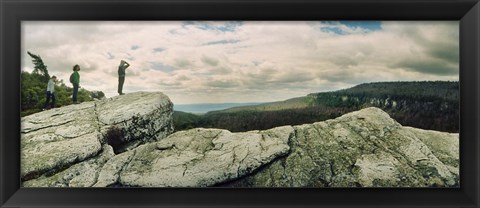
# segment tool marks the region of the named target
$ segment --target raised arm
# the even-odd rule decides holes
[[[123,60],[122,59],[123,66],[124,64],[125,69],[129,67],[130,65],[130,64]]]

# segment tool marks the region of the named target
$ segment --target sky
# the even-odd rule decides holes
[[[55,75],[69,85],[69,77],[75,64],[80,65],[81,87],[90,90],[103,91],[107,97],[117,96],[118,66],[121,60],[129,62],[131,66],[127,69],[123,92],[128,93],[139,91],[159,91],[164,93],[176,104],[266,102],[279,101],[312,93],[344,89],[363,83],[387,81],[459,80],[459,21],[303,21],[275,21],[144,21],[22,21],[22,70],[32,72],[34,66],[26,51],[41,56],[51,76]]]

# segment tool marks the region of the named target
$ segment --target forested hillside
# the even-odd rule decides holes
[[[443,81],[424,81],[422,82],[384,82],[363,84],[347,89],[330,92],[314,93],[305,96],[284,101],[251,106],[240,107],[218,111],[210,112],[202,116],[189,116],[189,120],[184,119],[177,112],[176,123],[183,123],[175,127],[176,130],[188,129],[194,127],[218,128],[227,129],[235,132],[267,129],[284,125],[296,125],[332,119],[347,113],[368,107],[378,107],[385,111],[393,118],[403,125],[426,129],[451,132],[459,132],[459,83]]]
[[[41,111],[44,106],[46,99],[46,94],[47,84],[50,78],[47,67],[43,62],[40,56],[27,52],[31,56],[34,64],[34,69],[31,73],[24,71],[21,72],[21,116],[29,115]],[[71,104],[72,102],[71,97],[73,92],[73,88],[65,84],[63,80],[58,80],[55,86],[55,95],[56,99],[55,106],[58,107]],[[78,102],[92,101],[94,99],[100,99],[105,97],[104,93],[100,91],[89,91],[80,87],[78,94]]]

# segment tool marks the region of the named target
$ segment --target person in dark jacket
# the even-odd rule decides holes
[[[131,65],[122,59],[118,68],[118,91],[119,95],[124,95],[123,91],[122,93],[123,87],[123,86],[125,79],[125,70]]]
[[[73,104],[78,104],[77,97],[79,86],[80,80],[80,76],[78,72],[80,69],[79,65],[75,65],[73,68],[73,72],[74,71],[71,76],[70,81],[73,85],[73,91],[72,100]]]
[[[46,96],[47,94],[46,101],[42,110],[46,110],[48,105],[49,103],[50,105],[50,108],[54,108],[55,104],[55,93],[54,95],[55,88],[54,88],[56,80],[56,76],[52,76],[49,81],[47,85],[47,89]],[[52,101],[50,104],[50,99]]]

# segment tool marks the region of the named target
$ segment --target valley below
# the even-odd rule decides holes
[[[361,84],[351,88],[329,92],[313,93],[304,96],[276,102],[239,106],[197,114],[175,110],[174,115],[175,131],[185,130],[198,127],[227,129],[233,132],[240,132],[254,130],[264,130],[285,125],[297,125],[322,121],[335,118],[350,112],[357,111],[369,107],[379,108],[386,112],[394,119],[403,125],[424,129],[458,133],[459,129],[459,83],[442,81],[425,81],[421,82],[386,82]]]

